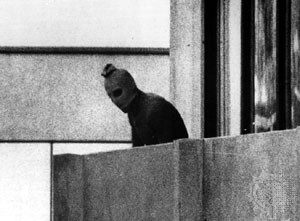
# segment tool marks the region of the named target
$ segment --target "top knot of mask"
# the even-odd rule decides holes
[[[106,78],[107,77],[113,73],[113,72],[117,70],[117,69],[114,65],[110,64],[107,64],[104,68],[102,73],[101,74],[102,76]]]

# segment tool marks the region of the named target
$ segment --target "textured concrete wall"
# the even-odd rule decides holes
[[[161,149],[155,148],[155,151],[148,149],[137,149],[130,152],[126,151],[92,155],[86,157],[85,166],[85,176],[87,185],[85,189],[85,220],[145,220],[173,220],[174,194],[174,184],[175,176],[173,166],[174,162],[172,150],[172,145]]]
[[[224,220],[300,220],[300,181],[300,128],[293,130],[272,132],[231,137],[226,137],[196,140],[179,140],[174,143],[105,153],[94,154],[83,156],[83,172],[84,188],[79,187],[80,182],[76,184],[79,190],[71,192],[69,187],[68,195],[71,199],[74,192],[83,191],[83,220]],[[74,209],[72,200],[81,200],[74,198],[67,202],[62,196],[61,198],[55,198],[54,205],[70,204],[68,214],[62,215],[67,211],[59,210],[55,211],[55,217],[60,216],[68,217],[79,211]],[[59,177],[54,183],[64,183],[67,178]],[[73,172],[62,172],[71,178],[75,176]],[[58,168],[63,171],[69,170],[69,166]],[[55,187],[54,192],[65,191]]]
[[[202,167],[201,155],[198,148],[200,145],[199,141],[179,141],[174,144],[168,144],[157,146],[148,147],[94,154],[82,156],[68,155],[55,156],[54,187],[54,220],[118,220],[122,221],[145,220],[169,221],[180,220],[200,220],[201,214],[201,171]]]
[[[128,69],[136,79],[138,86],[143,90],[157,93],[169,99],[169,57],[155,55],[121,56],[87,55],[66,55],[0,54],[0,98],[1,102],[0,109],[0,139],[27,139],[31,140],[46,139],[126,139],[130,139],[130,131],[127,116],[114,106],[107,96],[103,87],[103,80],[100,74],[106,63],[114,63],[117,67]]]
[[[204,195],[203,202],[205,213],[206,220],[300,220],[300,205],[299,201],[300,193],[299,176],[300,164],[300,129],[289,131],[266,133],[235,137],[210,139],[205,141],[204,159],[204,166],[203,170],[204,176]]]

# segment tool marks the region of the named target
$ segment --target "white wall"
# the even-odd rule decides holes
[[[68,0],[0,0],[0,12],[1,16],[0,25],[0,46],[92,46],[148,47],[169,47],[169,27],[170,5],[169,0]]]
[[[50,144],[27,143],[23,144],[13,143],[9,144],[5,143],[0,143],[0,188],[1,192],[0,197],[0,220],[7,221],[45,221],[50,220],[50,158]]]

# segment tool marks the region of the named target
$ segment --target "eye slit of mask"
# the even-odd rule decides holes
[[[123,92],[122,89],[119,88],[119,89],[114,90],[112,94],[113,94],[113,97],[117,98],[121,96]]]

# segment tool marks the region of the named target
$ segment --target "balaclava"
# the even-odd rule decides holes
[[[117,69],[116,67],[111,64],[107,64],[103,70],[102,74],[101,74],[105,79],[104,86],[107,93],[110,98],[115,105],[121,109],[124,113],[128,113],[128,108],[130,104],[137,94],[137,87],[133,78],[129,72],[125,70],[121,69]]]

